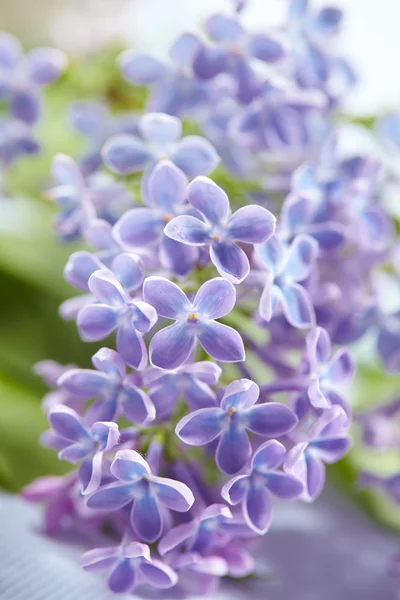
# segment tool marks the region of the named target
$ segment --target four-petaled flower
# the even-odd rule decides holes
[[[141,171],[147,168],[150,170],[161,160],[168,158],[189,177],[194,177],[198,175],[207,175],[219,164],[219,158],[211,143],[201,136],[187,136],[181,139],[182,127],[180,119],[163,113],[148,113],[140,117],[138,126],[142,139],[134,135],[122,134],[111,137],[105,145],[102,152],[105,164],[114,171],[122,174],[126,174]]]
[[[317,327],[308,334],[306,339],[308,364],[310,380],[308,387],[308,394],[310,401],[315,408],[328,408],[333,404],[341,403],[336,399],[337,394],[335,390],[337,387],[349,385],[353,377],[355,368],[353,359],[349,351],[345,348],[340,348],[331,358],[331,343],[328,332],[321,327]]]
[[[97,370],[83,369],[72,369],[64,373],[58,381],[61,388],[83,399],[98,398],[88,409],[86,414],[87,420],[114,420],[122,414],[135,424],[142,424],[155,418],[156,414],[155,409],[148,395],[135,384],[134,374],[126,374],[126,368],[124,362],[117,352],[108,348],[101,348],[92,358],[92,362]]]
[[[203,177],[198,177],[188,185],[187,196],[190,203],[200,214],[200,218],[190,215],[179,215],[167,223],[164,230],[168,237],[188,245],[197,246],[209,245],[211,259],[218,271],[223,277],[236,284],[241,282],[248,276],[250,269],[249,261],[245,252],[238,246],[236,242],[255,244],[266,242],[274,233],[276,219],[267,209],[256,205],[242,207],[231,216],[230,211],[229,199],[226,193],[210,179]]]
[[[108,588],[115,593],[131,593],[137,585],[146,584],[159,589],[164,589],[172,587],[177,583],[178,579],[177,575],[173,569],[159,560],[151,558],[149,546],[136,542],[126,542],[119,546],[98,548],[89,551],[82,555],[80,562],[83,568],[88,571],[96,572],[104,570],[110,570],[107,581]]]
[[[103,487],[89,497],[87,504],[92,509],[104,511],[117,510],[127,505],[132,504],[130,520],[133,529],[140,539],[147,542],[153,542],[159,538],[163,529],[163,514],[160,508],[165,507],[177,512],[187,512],[193,504],[195,499],[189,487],[182,482],[153,475],[148,464],[139,453],[133,450],[122,450],[117,452],[114,460],[110,468],[113,475],[120,481]]]
[[[154,308],[145,302],[131,299],[111,271],[100,270],[95,272],[89,277],[88,286],[97,303],[85,306],[78,314],[77,323],[82,339],[86,341],[95,341],[103,339],[117,329],[116,344],[117,350],[127,365],[140,370],[147,365],[147,349],[142,337],[142,333],[147,333],[157,321],[157,314]]]
[[[56,435],[61,438],[60,446],[63,446],[58,455],[61,460],[65,460],[74,464],[81,463],[79,477],[83,487],[82,494],[89,494],[95,491],[101,483],[103,458],[104,454],[108,452],[115,447],[119,440],[119,434],[118,425],[113,422],[96,422],[90,428],[86,427],[79,416],[73,409],[63,405],[52,408],[48,416],[49,422]]]
[[[149,178],[143,197],[144,207],[134,208],[126,212],[116,224],[113,231],[116,239],[125,248],[138,249],[150,246],[158,246],[160,250],[160,258],[164,266],[172,270],[179,275],[185,275],[193,268],[198,257],[198,248],[189,248],[164,235],[164,227],[174,217],[189,209],[185,203],[188,184],[188,180],[185,174],[170,161],[162,161],[156,165]]]
[[[231,475],[236,473],[245,467],[251,456],[252,450],[247,431],[251,432],[264,437],[277,437],[287,433],[295,427],[297,419],[293,412],[286,406],[280,403],[269,402],[262,404],[256,404],[259,394],[259,387],[253,382],[247,379],[242,379],[229,384],[221,401],[220,407],[200,409],[184,417],[176,426],[176,433],[181,440],[189,445],[201,446],[219,438],[216,454],[216,462],[219,468],[224,472]]]
[[[265,286],[260,299],[259,310],[261,317],[269,322],[276,310],[280,307],[289,323],[293,326],[299,328],[307,328],[312,326],[315,321],[314,308],[308,292],[299,282],[303,281],[311,274],[318,248],[318,244],[313,238],[299,234],[288,248],[284,248],[276,236],[264,244],[257,246],[256,251],[256,257],[261,266],[268,270]]]
[[[216,360],[226,362],[236,362],[243,361],[245,357],[243,342],[238,332],[232,328],[215,321],[229,313],[234,306],[236,299],[236,291],[232,284],[221,278],[216,278],[208,281],[201,286],[192,303],[177,285],[162,277],[151,276],[145,279],[143,287],[143,299],[154,308],[159,316],[177,321],[172,325],[167,327],[156,333],[150,343],[149,352],[152,365],[168,370],[175,369],[186,362],[194,349],[197,340],[207,353]]]
[[[278,440],[270,440],[261,445],[254,454],[251,465],[251,471],[247,474],[237,476],[225,484],[222,490],[222,497],[232,505],[242,504],[243,515],[248,526],[260,535],[265,534],[270,526],[272,519],[272,505],[270,494],[280,499],[286,500],[298,498],[303,491],[303,485],[301,481],[292,475],[275,470],[285,461],[286,449]]]

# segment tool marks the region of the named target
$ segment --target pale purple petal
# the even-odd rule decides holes
[[[134,248],[141,248],[156,243],[162,237],[164,221],[160,215],[151,208],[138,207],[128,211],[118,220],[113,229],[116,239],[126,246]]]
[[[119,559],[109,574],[107,581],[108,586],[113,593],[128,593],[134,588],[136,581],[135,571],[129,559]]]
[[[166,236],[164,236],[160,246],[160,262],[163,267],[182,277],[186,275],[192,271],[198,261],[199,255],[198,249],[194,246],[191,247],[185,244],[180,243]]]
[[[125,174],[133,173],[144,169],[152,159],[152,155],[145,145],[142,140],[132,135],[124,134],[119,134],[109,139],[102,149],[102,155],[105,165],[112,170],[118,173]]]
[[[201,381],[207,384],[212,386],[217,385],[220,376],[223,370],[216,364],[210,361],[200,361],[189,365],[185,366],[185,372],[190,374],[194,376]]]
[[[179,324],[178,323],[163,329],[155,334],[150,343],[149,351],[151,364],[158,367],[169,370],[175,369],[184,363],[189,357],[193,349],[195,342],[195,337],[187,323]]]
[[[326,330],[321,327],[317,327],[308,334],[306,339],[307,351],[313,365],[319,365],[325,363],[329,360],[331,352],[331,344],[329,335]]]
[[[190,178],[207,175],[213,171],[220,162],[220,158],[214,147],[209,141],[202,137],[193,135],[182,138],[175,146],[175,148],[170,157],[173,162]]]
[[[156,59],[149,55],[144,54],[140,54],[133,50],[126,50],[119,56],[118,61],[125,79],[129,82],[138,85],[149,85],[160,80],[166,74],[167,70],[165,65]]]
[[[249,243],[259,243],[266,242],[273,234],[275,230],[276,218],[266,209],[260,206],[253,205],[243,207],[237,210],[229,219],[227,233],[234,240]]]
[[[343,437],[320,439],[312,442],[312,448],[317,450],[319,456],[325,463],[333,463],[339,460],[347,453],[351,446],[353,440],[348,436],[341,436]]]
[[[184,172],[177,167],[172,162],[164,160],[157,164],[154,168],[149,177],[148,183],[149,203],[164,210],[168,213],[172,213],[177,205],[183,204],[186,198],[186,191],[189,182]]]
[[[126,363],[129,366],[138,370],[142,370],[147,364],[148,358],[147,349],[141,334],[135,328],[131,322],[125,322],[118,328],[116,340],[116,345],[118,352]]]
[[[282,500],[289,500],[297,498],[302,494],[304,487],[301,481],[292,475],[280,472],[266,474],[266,484],[269,491],[276,497]]]
[[[253,485],[249,487],[244,504],[244,516],[246,521],[250,528],[260,535],[264,535],[268,530],[272,520],[272,504],[267,491],[264,487]]]
[[[279,271],[282,260],[284,254],[282,244],[277,236],[273,236],[270,240],[256,247],[256,255],[258,260],[270,271],[275,274]]]
[[[226,483],[223,487],[221,491],[221,496],[228,502],[232,505],[235,505],[241,502],[245,496],[249,483],[249,477],[246,475],[240,475],[235,477]]]
[[[88,474],[89,475],[88,479],[85,483],[81,481],[83,484],[82,495],[88,495],[96,491],[99,487],[101,483],[102,478],[102,474],[103,452],[98,452],[94,454],[92,461],[88,461],[91,468]]]
[[[182,313],[187,312],[190,308],[189,300],[182,290],[174,283],[163,277],[152,276],[146,278],[143,285],[143,297],[146,302],[155,308],[159,316],[171,319],[176,319]]]
[[[258,471],[263,472],[277,468],[283,463],[286,453],[286,449],[281,443],[276,440],[271,440],[264,443],[259,447],[254,455],[252,462],[252,467]]]
[[[95,510],[106,511],[112,511],[117,510],[128,504],[133,500],[132,487],[132,483],[122,484],[111,484],[104,487],[88,497],[87,504],[88,507]]]
[[[11,69],[17,65],[23,54],[23,50],[21,45],[17,38],[13,35],[3,30],[0,34],[0,67],[7,69]]]
[[[190,68],[192,64],[195,55],[201,46],[201,43],[198,37],[189,33],[185,33],[176,39],[176,40],[172,45],[169,51],[169,55],[174,64],[181,69]]]
[[[90,276],[88,284],[89,289],[98,301],[102,303],[107,304],[114,307],[119,308],[125,305],[127,300],[125,292],[113,273],[107,270],[99,270],[101,271],[96,271]]]
[[[132,304],[132,321],[135,328],[141,333],[145,333],[149,332],[156,323],[158,319],[157,313],[154,307],[147,303],[142,301],[137,301]]]
[[[95,353],[92,357],[92,363],[96,369],[103,372],[113,376],[117,380],[125,376],[126,371],[125,364],[121,357],[120,357],[116,351],[109,348],[103,347]]]
[[[132,253],[122,252],[115,257],[112,263],[112,269],[118,280],[124,289],[131,291],[137,289],[142,283],[144,276],[143,266],[140,258]]]
[[[50,425],[58,435],[70,441],[79,442],[90,439],[89,433],[84,426],[78,414],[72,409],[66,406],[57,406],[50,411],[48,417]]]
[[[91,426],[91,431],[93,439],[98,443],[98,448],[100,451],[107,452],[111,450],[118,443],[120,435],[118,425],[113,422],[96,422]]]
[[[241,414],[246,418],[246,427],[252,432],[265,437],[278,437],[292,430],[297,425],[297,418],[293,412],[286,406],[280,403],[274,402],[269,402],[262,404],[258,404],[248,409]]]
[[[222,44],[234,46],[244,38],[245,33],[238,19],[233,16],[230,16],[222,14],[218,14],[210,17],[205,23],[205,29],[207,33],[214,41]]]
[[[225,419],[225,414],[221,409],[212,407],[197,410],[182,418],[177,425],[175,431],[178,437],[184,442],[191,445],[200,446],[209,443],[218,437],[221,433]]]
[[[355,365],[352,356],[348,350],[344,348],[337,351],[328,365],[324,375],[332,385],[348,385],[351,381],[354,375],[355,369]]]
[[[238,284],[242,282],[248,275],[250,271],[249,261],[245,252],[238,246],[236,244],[220,242],[212,245],[210,248],[210,256],[212,261],[220,275],[233,283]]]
[[[150,475],[150,471],[147,463],[139,453],[133,450],[121,450],[117,452],[115,457],[111,466],[111,473],[117,478],[125,482],[135,482]]]
[[[226,411],[230,410],[232,407],[236,410],[241,410],[246,409],[254,405],[257,401],[260,392],[259,387],[254,381],[247,379],[241,379],[231,382],[226,388],[225,393],[221,401],[221,408]]]
[[[245,360],[245,354],[244,345],[241,336],[235,329],[217,322],[211,321],[210,322],[201,324],[201,330],[198,338],[199,342],[205,351],[214,359],[223,362],[240,362]]]
[[[287,256],[282,266],[282,274],[287,280],[296,281],[302,281],[308,277],[313,267],[314,261],[318,251],[318,245],[312,237],[304,235],[298,235],[294,240],[289,248]]]
[[[202,246],[210,241],[210,229],[208,225],[196,217],[189,215],[180,215],[168,222],[164,229],[165,235],[178,242],[189,245]]]
[[[223,190],[210,179],[206,177],[200,176],[195,179],[189,184],[187,192],[189,202],[193,206],[212,223],[217,225],[223,220],[227,219],[230,213],[230,208],[228,196]]]
[[[120,395],[120,399],[122,406],[124,415],[134,424],[142,424],[146,421],[153,421],[156,415],[155,407],[147,394],[140,389],[134,386],[125,386]]]
[[[63,374],[58,381],[58,385],[82,398],[87,399],[96,397],[104,390],[105,390],[110,383],[108,376],[104,373],[87,369],[73,369]]]
[[[313,305],[308,293],[300,284],[293,283],[280,286],[281,296],[281,301],[282,309],[288,322],[295,327],[300,328],[307,328],[312,327],[315,322],[315,315]]]
[[[159,589],[166,589],[174,586],[178,581],[178,575],[172,568],[158,560],[154,559],[150,562],[142,563],[140,567],[141,573],[147,584]]]
[[[198,524],[196,520],[183,523],[169,530],[165,536],[161,540],[158,545],[158,551],[160,554],[162,556],[171,550],[179,547],[187,540],[194,536],[198,528]]]
[[[102,262],[94,255],[86,251],[80,251],[72,254],[69,259],[64,269],[64,277],[68,283],[69,283],[80,290],[85,292],[89,291],[88,285],[88,281],[90,277],[94,272],[105,268]]]
[[[180,512],[187,512],[193,504],[195,499],[192,492],[188,486],[179,481],[162,477],[157,477],[153,476],[151,481],[152,489],[154,489],[159,501],[172,510]]]
[[[163,147],[174,142],[180,138],[182,133],[182,125],[180,119],[176,117],[162,113],[145,113],[141,118],[139,122],[139,129],[144,139],[149,142]]]
[[[96,548],[85,553],[81,556],[80,561],[81,566],[86,570],[93,572],[100,571],[104,570],[108,568],[115,562],[118,552],[118,547],[104,547],[102,548]]]
[[[218,319],[230,313],[234,306],[236,301],[236,291],[233,285],[229,282],[221,278],[215,278],[204,283],[198,291],[193,301],[193,311],[199,314],[201,318],[210,319]]]
[[[223,472],[229,475],[234,475],[246,466],[251,456],[251,445],[246,432],[240,423],[235,423],[231,420],[229,428],[223,432],[219,441],[216,453],[216,464]]]
[[[33,83],[39,86],[45,86],[55,81],[66,68],[68,61],[66,54],[61,50],[54,48],[35,48],[26,55],[24,62],[24,67]]]
[[[310,498],[310,499],[314,500],[321,492],[324,486],[325,480],[325,467],[323,462],[319,458],[315,457],[310,453],[306,453],[306,461],[307,473],[306,480],[307,492]]]
[[[272,273],[268,273],[266,277],[266,282],[261,295],[259,305],[259,314],[265,321],[269,322],[273,315],[274,310],[279,303],[281,295],[279,289],[273,284],[274,278]]]
[[[279,61],[285,56],[285,45],[282,40],[278,35],[254,34],[247,40],[247,48],[249,53],[256,58],[265,62],[272,63]]]
[[[131,525],[141,540],[150,543],[155,542],[161,534],[162,530],[162,521],[161,516],[156,498],[151,493],[149,489],[145,495],[135,500],[131,516]]]
[[[107,336],[116,329],[118,321],[118,310],[104,304],[91,304],[80,310],[77,319],[77,324],[81,337],[85,341],[95,341],[100,340]]]

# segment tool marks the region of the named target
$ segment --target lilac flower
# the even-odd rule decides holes
[[[146,461],[135,450],[122,450],[117,452],[111,467],[111,473],[120,481],[103,487],[88,498],[87,507],[97,510],[106,511],[117,510],[132,503],[130,521],[133,529],[139,538],[147,542],[153,542],[159,538],[163,529],[163,514],[161,508],[165,507],[178,512],[187,512],[194,503],[194,497],[190,489],[184,484],[178,481],[153,475]]]
[[[232,514],[229,508],[223,504],[211,504],[200,515],[191,521],[179,525],[169,530],[160,541],[158,545],[158,550],[161,556],[163,556],[172,551],[184,548],[186,552],[194,552],[202,554],[208,554],[214,551],[219,544],[220,536],[225,527],[233,521]]]
[[[193,594],[208,597],[212,597],[217,590],[220,578],[229,574],[228,565],[226,561],[223,557],[217,555],[205,556],[195,552],[186,552],[182,554],[176,554],[171,560],[171,565],[178,574],[179,578],[179,589],[182,589],[185,594]]]
[[[263,437],[271,437],[280,436],[290,431],[298,422],[293,412],[283,404],[270,402],[256,405],[259,394],[259,386],[246,378],[233,382],[228,385],[219,407],[206,408],[195,411],[181,419],[176,428],[177,435],[184,442],[191,445],[202,446],[214,440],[219,439],[216,451],[216,463],[223,472],[231,475],[236,473],[245,467],[251,456],[251,444],[248,437],[247,430]]]
[[[183,276],[193,269],[198,257],[198,248],[189,248],[175,241],[164,236],[164,227],[174,216],[188,210],[185,204],[188,181],[186,175],[170,161],[160,161],[153,170],[148,179],[148,184],[144,194],[143,202],[147,206],[132,209],[124,214],[115,226],[113,231],[116,239],[125,247],[135,249],[151,246],[160,246],[160,255],[164,266]]]
[[[251,471],[247,474],[237,476],[225,484],[221,492],[224,499],[231,504],[235,505],[241,503],[244,517],[247,525],[260,535],[265,534],[269,528],[272,520],[272,505],[270,494],[282,500],[288,500],[298,498],[303,490],[303,483],[294,476],[276,470],[284,461],[286,454],[286,449],[281,443],[275,440],[271,440],[261,444],[252,458]]]
[[[309,333],[306,339],[310,378],[308,389],[308,396],[313,406],[317,408],[327,408],[331,406],[332,401],[331,396],[335,395],[335,389],[339,386],[345,386],[350,384],[354,374],[354,363],[351,355],[347,349],[343,348],[337,351],[331,359],[331,344],[328,333],[322,327],[317,327]]]
[[[367,445],[378,450],[386,450],[391,448],[395,449],[400,448],[400,427],[397,419],[400,414],[400,398],[397,397],[388,403],[383,404],[373,408],[373,409],[356,414],[355,419],[362,431],[363,442]]]
[[[126,364],[139,370],[144,368],[147,363],[147,350],[142,335],[150,330],[157,321],[157,313],[153,307],[143,301],[132,301],[116,278],[110,271],[100,270],[93,273],[89,278],[88,287],[98,303],[85,306],[78,314],[77,323],[80,334],[84,341],[95,341],[103,339],[115,330],[117,330],[116,342],[117,350]]]
[[[80,158],[79,163],[82,173],[86,176],[96,172],[102,165],[101,150],[104,144],[111,135],[122,133],[137,135],[138,131],[137,124],[138,118],[132,113],[115,116],[110,112],[105,104],[93,101],[77,101],[71,105],[69,113],[70,122],[75,131],[86,139],[88,148]]]
[[[331,464],[341,459],[349,451],[352,441],[347,432],[347,428],[344,424],[348,423],[348,419],[340,407],[335,407],[331,410],[325,411],[311,429],[309,433],[309,439],[298,443],[289,451],[284,464],[284,471],[295,476],[303,482],[305,487],[301,499],[311,503],[322,491],[325,480],[325,463]]]
[[[94,207],[89,199],[83,178],[75,162],[70,157],[60,154],[55,157],[52,166],[52,175],[57,185],[47,192],[49,197],[59,205],[61,211],[55,216],[54,224],[57,234],[63,239],[67,241],[75,239],[84,233],[91,220],[96,216]]]
[[[198,175],[207,175],[218,165],[219,158],[211,144],[201,136],[188,136],[181,139],[182,127],[181,121],[177,118],[163,113],[148,113],[141,117],[138,124],[141,137],[124,134],[113,136],[105,145],[102,152],[105,164],[117,173],[126,174],[141,171],[146,168],[150,171],[158,161],[168,158],[189,177],[194,177]]]
[[[207,83],[197,78],[192,69],[194,59],[201,46],[200,40],[193,34],[185,33],[176,39],[169,51],[170,65],[162,62],[146,54],[142,54],[132,50],[127,50],[120,55],[119,61],[125,79],[133,84],[150,86],[150,95],[147,105],[148,111],[156,111],[178,116],[192,113],[206,103],[210,95]]]
[[[173,569],[159,560],[152,559],[147,545],[136,542],[126,542],[119,546],[98,548],[86,552],[81,558],[81,564],[84,569],[91,572],[96,572],[104,570],[110,570],[106,584],[113,593],[128,593],[133,591],[137,585],[146,584],[159,589],[164,589],[172,587],[177,583],[178,577]]]
[[[60,460],[66,460],[74,464],[81,463],[79,477],[83,487],[82,494],[89,494],[95,491],[100,485],[102,473],[103,456],[108,452],[118,443],[119,437],[118,424],[111,422],[95,422],[89,430],[84,424],[82,420],[74,410],[66,406],[53,407],[49,413],[49,422],[55,433],[67,442],[58,454]]]
[[[40,149],[40,145],[35,139],[30,126],[23,121],[9,120],[3,117],[0,121],[0,160],[3,167],[11,165],[18,156],[36,154]],[[1,99],[1,91],[0,96]]]
[[[191,364],[185,364],[173,371],[167,371],[153,367],[143,373],[143,383],[150,388],[149,395],[156,409],[157,420],[169,418],[174,410],[179,399],[183,398],[191,410],[212,406],[216,405],[216,395],[210,386],[216,386],[222,371],[218,365],[210,361],[202,361]]]
[[[90,406],[86,413],[86,419],[91,420],[113,421],[122,414],[135,424],[142,424],[155,418],[156,414],[155,409],[148,395],[135,384],[134,374],[126,374],[125,364],[116,351],[106,348],[101,348],[92,358],[92,362],[97,370],[83,369],[71,369],[64,373],[59,380],[60,387],[70,393],[85,400],[97,398],[96,402]]]
[[[256,205],[243,207],[230,216],[229,199],[225,192],[210,179],[203,177],[198,177],[188,185],[187,194],[190,203],[201,215],[202,219],[189,215],[183,215],[176,217],[167,223],[164,230],[166,235],[175,240],[191,246],[209,246],[211,259],[220,274],[233,283],[240,283],[246,278],[250,270],[249,262],[245,252],[234,242],[243,242],[252,244],[265,242],[273,235],[276,219],[269,211],[262,207]]]
[[[163,329],[155,334],[150,343],[150,362],[154,366],[170,370],[175,369],[187,361],[194,349],[197,341],[210,356],[216,360],[224,362],[239,362],[244,360],[245,354],[242,340],[238,332],[232,328],[215,321],[229,313],[235,305],[236,295],[234,286],[224,279],[216,278],[208,281],[201,286],[192,303],[179,287],[165,278],[152,276],[145,279],[143,287],[143,296],[145,301],[154,308],[160,317],[175,320],[174,324]]]
[[[40,361],[34,365],[34,372],[41,377],[43,381],[51,390],[42,398],[42,408],[47,414],[55,405],[65,405],[81,413],[83,405],[83,401],[81,397],[61,388],[58,383],[60,377],[66,372],[74,368],[76,365],[62,365],[54,361],[49,360]]]
[[[388,495],[393,502],[400,505],[400,474],[398,472],[388,476],[380,476],[367,472],[363,472],[360,478],[359,485],[362,487],[370,487],[382,490],[384,492]]]
[[[276,236],[264,244],[257,246],[256,251],[256,257],[259,263],[267,269],[268,273],[265,286],[260,301],[259,308],[260,316],[269,322],[279,306],[287,320],[292,326],[300,328],[307,328],[312,326],[315,320],[315,316],[311,299],[307,291],[299,282],[303,282],[310,274],[313,267],[318,247],[314,239],[299,234],[288,248],[284,248]]]
[[[237,85],[237,95],[239,100],[244,103],[248,103],[259,93],[262,86],[262,82],[252,65],[254,58],[266,63],[275,63],[284,57],[286,48],[283,38],[277,33],[263,33],[248,35],[244,30],[238,18],[234,16],[218,14],[209,18],[205,23],[206,32],[216,45],[212,46],[203,46],[196,54],[193,65],[195,73],[201,78],[210,79],[223,72],[231,74]]]

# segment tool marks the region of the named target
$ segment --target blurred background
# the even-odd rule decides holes
[[[87,366],[96,346],[92,344],[81,344],[74,324],[63,322],[57,313],[60,302],[74,293],[62,279],[62,270],[67,258],[76,248],[55,242],[51,228],[52,206],[38,190],[44,190],[48,182],[50,161],[56,152],[63,152],[76,156],[82,148],[82,141],[73,134],[68,124],[67,113],[71,100],[82,98],[108,99],[117,107],[140,107],[141,95],[123,82],[115,65],[115,58],[123,47],[134,47],[162,57],[176,35],[186,29],[196,30],[205,15],[230,6],[230,0],[37,0],[0,0],[0,27],[17,35],[27,49],[35,45],[53,45],[65,49],[71,56],[71,69],[47,92],[45,115],[39,126],[40,135],[45,141],[44,152],[36,159],[22,159],[12,169],[5,184],[0,203],[0,487],[16,492],[36,476],[48,473],[62,473],[66,467],[56,459],[54,452],[41,448],[37,440],[47,424],[39,404],[45,388],[31,370],[35,362],[48,358],[62,362]],[[364,121],[400,107],[400,77],[397,72],[397,58],[400,54],[400,2],[396,0],[334,0],[347,13],[341,43],[342,51],[354,65],[361,82],[351,94],[344,109],[350,121]],[[382,466],[380,456],[366,455],[356,444],[349,457],[331,470],[332,480],[381,524],[400,531],[400,516],[383,496],[357,491],[355,484],[359,465],[367,463],[392,473],[394,464],[400,465],[400,456],[388,456]],[[353,393],[352,403],[367,406],[378,398],[386,398],[400,389],[400,376],[387,377],[363,356],[361,348],[361,365]],[[280,22],[286,7],[286,0],[253,0],[244,17],[250,27]],[[368,131],[354,131],[354,143],[376,150]],[[327,3],[315,0],[315,6]]]

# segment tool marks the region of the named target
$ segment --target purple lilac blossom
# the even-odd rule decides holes
[[[297,420],[294,414],[289,408],[279,403],[268,402],[263,404],[256,404],[259,394],[259,387],[253,381],[242,379],[229,384],[221,401],[220,407],[215,407],[200,409],[184,417],[177,425],[176,432],[179,438],[188,445],[202,446],[217,439],[219,440],[215,457],[217,465],[224,473],[235,474],[246,466],[252,454],[252,449],[247,430],[262,437],[274,437],[283,435],[295,427]]]
[[[202,246],[206,245],[210,247],[210,258],[220,275],[233,283],[239,284],[246,278],[250,271],[250,265],[245,252],[235,243],[259,244],[268,240],[274,233],[276,219],[267,209],[255,205],[242,207],[231,216],[228,195],[210,179],[203,177],[198,177],[189,184],[187,191],[187,196],[191,206],[200,213],[200,218],[192,215],[184,215],[176,217],[167,223],[164,230],[166,235],[176,241],[192,246]]]
[[[145,301],[154,308],[159,317],[175,320],[174,324],[167,327],[156,333],[151,340],[149,351],[151,364],[157,367],[170,370],[175,369],[187,361],[194,349],[197,341],[208,354],[216,360],[224,362],[239,362],[245,359],[244,345],[239,333],[233,328],[215,321],[226,315],[233,309],[236,298],[236,292],[234,286],[229,282],[221,278],[215,278],[206,282],[201,286],[192,303],[178,286],[165,278],[153,276],[145,279],[143,287],[143,296]]]

